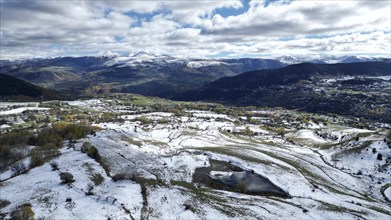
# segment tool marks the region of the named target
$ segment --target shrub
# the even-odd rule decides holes
[[[92,134],[94,132],[94,128],[90,126],[86,125],[78,124],[71,124],[64,122],[61,122],[53,124],[53,130],[59,135],[63,138],[69,140],[74,140],[86,137],[88,134]]]
[[[36,139],[36,145],[38,146],[42,146],[47,144],[50,143],[54,144],[57,147],[61,147],[63,140],[63,139],[56,131],[51,128],[45,128],[39,133]]]
[[[13,171],[13,175],[11,176],[16,176],[21,174],[27,170],[27,168],[23,162],[18,162],[12,166],[11,170]]]
[[[101,117],[101,121],[104,122],[106,122],[113,121],[115,118],[114,114],[109,112],[104,112]]]
[[[135,119],[138,121],[139,121],[144,124],[148,124],[149,123],[149,119],[147,117],[143,116],[140,116]]]
[[[247,126],[243,132],[243,134],[250,136],[249,137],[253,136],[253,131]]]
[[[42,146],[38,146],[32,149],[31,154],[31,159],[30,166],[31,168],[43,165],[44,163],[54,157],[59,155],[60,153],[57,147],[54,143],[48,143]]]
[[[81,147],[81,152],[83,153],[87,153],[89,149],[92,145],[88,142],[84,142],[82,146]]]
[[[247,184],[246,184],[242,182],[241,182],[236,186],[236,190],[241,193],[247,193],[248,191]]]
[[[391,140],[391,131],[388,131],[387,135],[386,133],[386,137],[390,142]]]
[[[170,112],[174,114],[174,116],[181,117],[179,116],[184,116],[185,114],[185,113],[182,109],[176,108],[171,108],[173,109],[169,109],[168,112]]]
[[[116,181],[114,182],[121,180],[130,180],[134,181],[135,180],[135,176],[128,173],[121,173],[117,174],[112,177],[113,181]]]
[[[104,180],[104,178],[101,174],[97,173],[93,173],[95,174],[92,174],[90,178],[91,180],[95,185],[96,186],[100,185]]]
[[[31,204],[25,204],[20,206],[19,206],[14,210],[11,212],[10,217],[11,215],[11,220],[34,220],[34,213],[31,207]]]
[[[284,136],[286,132],[284,127],[281,127],[277,129],[277,134],[282,135],[280,136]]]
[[[53,171],[55,171],[59,169],[58,164],[58,162],[56,161],[52,161],[50,164],[52,168]]]
[[[69,184],[74,182],[74,178],[72,174],[68,172],[61,172],[60,174],[60,178],[62,183]]]
[[[30,132],[25,130],[17,130],[19,131],[14,131],[6,133],[2,135],[0,135],[0,146],[19,146],[28,144],[32,138],[32,136]]]
[[[7,200],[0,199],[0,209],[1,209],[9,205],[10,204],[12,204]]]
[[[377,160],[382,160],[382,154],[380,152],[377,156]]]
[[[91,183],[88,183],[86,188],[87,192],[84,194],[89,195],[93,195],[95,194],[91,191],[95,188],[94,187]]]
[[[87,153],[88,156],[94,159],[98,162],[100,162],[101,158],[101,157],[96,147],[92,145],[88,142],[84,142],[81,148],[81,150],[83,153]]]
[[[89,152],[88,150],[87,155],[99,162],[101,159],[100,155],[96,147],[92,146],[89,148]]]

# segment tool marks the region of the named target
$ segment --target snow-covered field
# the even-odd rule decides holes
[[[51,108],[47,108],[31,107],[20,107],[22,108],[18,108],[10,110],[4,111],[0,111],[0,115],[9,115],[23,113],[25,111],[43,111],[48,110]]]
[[[12,202],[0,211],[5,214],[18,205],[29,202],[37,217],[46,217],[56,219],[244,219],[389,219],[391,215],[390,203],[384,197],[390,198],[391,187],[383,188],[391,183],[391,149],[383,140],[383,134],[375,131],[361,130],[347,127],[329,128],[328,126],[288,131],[285,137],[262,129],[256,124],[234,125],[235,117],[206,111],[189,110],[190,115],[180,117],[164,112],[137,114],[130,112],[122,117],[123,122],[108,122],[94,124],[102,129],[96,133],[78,141],[74,150],[63,148],[60,156],[54,160],[58,162],[60,171],[73,173],[76,181],[70,185],[61,184],[58,171],[52,171],[49,162],[26,173],[1,182],[0,198]],[[193,176],[197,168],[210,166],[211,160],[223,161],[245,170],[251,171],[267,178],[274,184],[290,194],[290,198],[254,195],[208,188],[208,186],[194,183]],[[110,177],[97,162],[79,151],[83,142],[89,142],[98,149],[99,153],[110,168]],[[80,106],[84,108],[106,109],[111,107],[98,100],[68,102],[73,106]],[[91,173],[100,173],[104,178],[104,183],[93,188],[94,195],[85,195],[87,184],[91,182]],[[127,174],[137,178],[130,180],[113,181],[113,177],[120,174]],[[251,137],[236,132],[247,128],[259,134]],[[335,136],[335,141],[318,135],[323,131]],[[149,124],[143,124],[135,119],[142,115],[149,119]],[[210,175],[230,175],[229,172],[211,171]],[[354,138],[357,134],[364,134],[372,132],[358,139]],[[378,160],[378,154],[382,154],[382,159]],[[71,202],[66,202],[67,198],[71,198]],[[164,117],[165,122],[159,122]]]

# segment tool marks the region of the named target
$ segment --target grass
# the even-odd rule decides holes
[[[169,145],[165,142],[160,141],[148,140],[144,140],[145,142],[155,146],[167,146]]]
[[[209,204],[220,211],[232,217],[236,216],[236,213],[238,213],[239,209],[235,210],[230,206],[226,204],[227,200],[216,196],[216,195],[209,194],[213,191],[212,190],[208,188],[198,188],[196,187],[191,183],[183,181],[179,181],[171,180],[171,185],[180,187],[184,190],[189,190],[191,193],[193,195],[202,202],[208,203]],[[189,194],[189,192],[187,191],[184,193]]]
[[[340,145],[342,146],[352,141],[356,140],[356,138],[360,138],[367,137],[371,135],[378,133],[374,131],[375,132],[368,132],[360,133],[355,136],[351,138],[337,143],[329,144],[317,144],[318,148],[323,149],[328,149],[332,147],[334,147]]]
[[[385,194],[385,190],[389,187],[391,187],[391,183],[386,183],[388,184],[383,185],[380,190],[380,191],[384,198],[387,202],[391,203],[391,200],[387,198]]]
[[[343,213],[351,213],[355,215],[359,214],[360,215],[366,215],[367,213],[368,212],[360,211],[355,210],[340,206],[329,203],[323,202],[325,201],[315,200],[321,204],[320,209],[321,209],[334,212]]]
[[[100,185],[102,182],[103,184],[104,178],[101,174],[97,173],[93,173],[90,177],[90,179],[95,185],[96,186]]]
[[[353,147],[351,148],[345,149],[333,155],[332,156],[333,159],[336,159],[343,156],[353,154],[359,153],[363,150],[367,148],[372,142],[373,141],[364,141],[361,145],[357,147]]]
[[[121,140],[133,145],[135,145],[139,147],[143,146],[142,145],[142,142],[131,138],[126,137],[122,137]]]
[[[263,160],[253,157],[247,156],[249,155],[244,155],[237,151],[240,148],[228,147],[197,147],[195,148],[190,148],[192,149],[206,151],[222,154],[234,157],[236,157],[245,161],[253,162],[256,163],[260,163],[265,165],[269,165],[273,164],[269,161]]]
[[[391,216],[391,211],[381,208],[377,206],[369,206],[369,208],[378,212]]]

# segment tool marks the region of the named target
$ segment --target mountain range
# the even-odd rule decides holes
[[[215,101],[235,105],[253,105],[267,107],[282,107],[317,112],[335,113],[375,119],[383,119],[390,120],[391,105],[390,60],[382,58],[373,58],[346,56],[342,57],[329,56],[322,59],[315,59],[291,57],[287,56],[276,59],[260,59],[252,58],[230,59],[207,59],[177,58],[166,55],[156,55],[142,51],[128,56],[123,56],[106,51],[95,56],[79,57],[62,57],[46,59],[34,59],[14,61],[1,61],[0,68],[0,73],[15,77],[45,88],[59,90],[65,94],[74,96],[103,94],[108,93],[135,93],[150,96],[156,96],[178,100],[197,101]],[[309,62],[300,63],[304,60]],[[288,63],[299,63],[291,65]]]
[[[276,60],[268,59],[217,59],[213,60],[209,59],[180,59],[164,55],[159,56],[144,52],[140,52],[127,56],[120,56],[107,52],[91,57],[64,57],[48,59],[37,59],[17,61],[2,61],[0,67],[0,73],[10,75],[44,87],[53,88],[75,95],[83,94],[88,95],[116,92],[137,93],[152,96],[158,96],[170,98],[178,93],[197,88],[222,77],[233,76],[244,72],[253,70],[279,68],[287,65]]]
[[[391,62],[362,62],[360,63],[326,64],[319,64],[305,63],[292,65],[277,69],[251,71],[231,77],[225,77],[208,84],[201,88],[196,90],[186,92],[177,96],[176,99],[181,100],[192,101],[199,100],[220,102],[228,104],[241,105],[251,105],[267,107],[282,107],[320,113],[335,113],[370,118],[378,120],[383,119],[389,123],[391,119]]]
[[[328,63],[370,61],[378,61],[382,58],[350,57],[338,57],[332,56],[326,57],[322,60],[287,56],[271,59],[244,58],[234,59],[211,59],[177,58],[167,55],[157,55],[142,51],[127,56],[123,56],[109,51],[102,51],[95,56],[75,57],[64,57],[10,61],[0,60],[0,72],[41,86],[58,90],[74,95],[90,95],[115,92],[136,93],[152,96],[171,98],[190,89],[195,89],[220,78],[234,76],[248,71],[281,68],[293,63],[309,62],[316,63]]]

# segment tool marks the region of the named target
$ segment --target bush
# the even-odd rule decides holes
[[[54,161],[53,160],[50,164],[52,168],[52,171],[55,171],[59,169],[58,164],[58,162]]]
[[[185,113],[182,109],[176,108],[171,108],[173,109],[169,109],[168,112],[170,112],[174,114],[174,116],[181,117],[179,116],[184,116],[185,114]]]
[[[74,182],[74,178],[72,174],[68,172],[61,172],[60,175],[61,182],[65,184],[69,184]]]
[[[81,147],[81,152],[83,153],[87,153],[89,149],[92,145],[88,142],[84,142],[82,146]]]
[[[277,134],[282,135],[280,136],[284,136],[286,132],[284,127],[281,127],[277,129]]]
[[[31,207],[31,204],[25,204],[18,207],[14,210],[11,212],[10,217],[11,215],[11,220],[34,220],[34,213]]]
[[[112,175],[112,180],[116,182],[116,181],[123,180],[130,180],[134,181],[136,179],[135,176],[128,173],[120,173],[118,174],[117,174],[113,176]]]
[[[27,168],[23,162],[18,162],[12,166],[11,170],[13,171],[13,175],[11,176],[16,176],[21,174],[25,172],[27,169]]]
[[[0,146],[18,146],[27,145],[30,141],[32,138],[32,136],[30,132],[28,131],[23,130],[19,131],[14,131],[6,133],[0,136]]]
[[[380,152],[377,156],[377,160],[382,160],[382,154]]]
[[[10,204],[12,204],[7,200],[0,199],[0,209],[1,209],[9,205]]]
[[[113,121],[115,119],[115,115],[112,113],[108,112],[104,112],[101,116],[101,120],[102,122],[106,122]]]
[[[140,116],[135,119],[138,121],[139,121],[143,124],[148,124],[149,123],[149,119],[146,117],[144,116]]]
[[[90,183],[88,183],[86,188],[87,192],[84,194],[89,195],[94,195],[94,193],[92,192],[94,188],[94,186]]]
[[[96,147],[92,145],[88,142],[84,142],[81,148],[81,150],[83,153],[87,153],[88,156],[94,159],[98,162],[100,162],[101,158],[101,157]]]
[[[246,184],[242,182],[241,182],[236,186],[236,190],[241,193],[247,193],[248,191],[247,184]]]
[[[61,146],[63,142],[63,138],[54,130],[51,128],[45,128],[39,133],[36,139],[36,145],[38,146],[42,146],[46,145],[50,143],[54,144],[57,148]]]
[[[92,134],[94,132],[94,128],[90,126],[86,125],[78,124],[71,124],[64,122],[61,122],[53,124],[53,130],[59,135],[63,138],[69,140],[74,140],[86,137],[88,134]]]
[[[391,141],[391,131],[388,131],[387,136],[386,134],[386,138],[390,141]]]
[[[46,145],[40,146],[35,147],[31,152],[31,161],[30,166],[31,168],[43,165],[46,162],[52,158],[58,156],[60,153],[57,147],[54,143],[47,143]]]
[[[95,185],[96,186],[100,185],[104,180],[104,178],[101,174],[97,173],[94,173],[90,178],[91,180]]]
[[[243,132],[244,135],[248,135],[249,137],[253,136],[253,131],[247,126]]]

